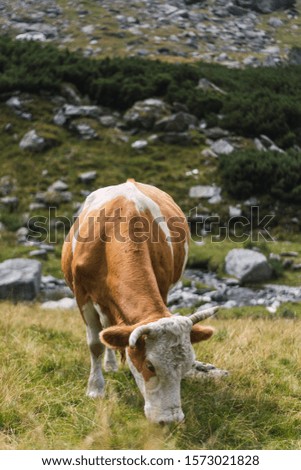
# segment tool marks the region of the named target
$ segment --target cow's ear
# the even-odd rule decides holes
[[[191,336],[191,343],[196,343],[205,340],[209,339],[212,335],[214,331],[213,327],[208,326],[194,325],[192,328],[190,336]]]
[[[130,335],[136,326],[134,325],[124,325],[120,326],[115,326],[109,327],[104,330],[100,333],[100,341],[106,346],[112,349],[123,349],[129,345],[129,339]]]

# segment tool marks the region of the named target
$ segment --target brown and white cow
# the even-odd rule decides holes
[[[105,349],[104,370],[117,370],[114,349],[125,350],[130,369],[145,400],[145,414],[150,421],[167,423],[185,418],[181,408],[180,391],[180,381],[193,367],[195,359],[192,343],[207,339],[212,335],[213,329],[194,324],[214,313],[212,309],[206,313],[198,312],[189,317],[173,316],[166,307],[168,289],[180,279],[188,255],[189,230],[184,214],[168,194],[152,186],[129,180],[125,183],[99,189],[89,195],[77,220],[73,226],[64,244],[62,256],[62,268],[66,279],[73,291],[87,328],[87,339],[91,355],[91,369],[87,392],[90,397],[104,396],[104,381],[101,365],[101,356]]]

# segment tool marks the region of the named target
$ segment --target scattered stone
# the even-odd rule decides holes
[[[5,196],[0,199],[0,203],[6,207],[11,211],[12,211],[16,210],[19,204],[19,200],[18,197],[14,196]]]
[[[203,131],[207,138],[214,140],[222,139],[223,138],[228,136],[230,132],[219,127],[212,127],[214,128],[210,128],[203,130]]]
[[[137,102],[125,113],[124,118],[125,123],[127,127],[143,128],[148,130],[152,129],[156,121],[162,119],[170,113],[168,106],[160,99],[149,99]]]
[[[232,249],[227,255],[225,261],[225,269],[228,274],[233,275],[239,279],[241,283],[251,282],[262,282],[270,279],[272,274],[272,270],[268,262],[266,257],[261,253],[256,252],[252,250],[246,249]]]
[[[192,198],[199,198],[210,199],[218,195],[220,195],[221,189],[221,188],[214,186],[203,185],[199,185],[197,186],[191,187],[189,191],[189,197]]]
[[[29,256],[31,257],[35,257],[40,258],[46,260],[48,259],[48,254],[46,250],[42,249],[36,249],[38,250],[33,250],[29,252]]]
[[[67,191],[68,189],[68,184],[60,180],[56,180],[50,187],[49,185],[48,191],[53,191],[60,192]]]
[[[146,140],[138,140],[134,142],[131,145],[132,148],[136,150],[142,150],[148,146],[148,141]]]
[[[26,41],[30,41],[45,42],[47,39],[44,33],[38,32],[36,32],[32,31],[34,32],[29,32],[20,34],[16,36],[16,40]]]
[[[268,24],[273,27],[276,28],[281,27],[283,25],[283,21],[279,18],[275,17],[271,17],[268,21]]]
[[[227,155],[232,153],[235,150],[233,146],[228,141],[223,139],[219,139],[211,145],[211,150],[218,155],[223,154]]]
[[[297,264],[293,264],[292,266],[292,268],[295,272],[297,270],[301,270],[301,263]]]
[[[41,274],[41,263],[35,260],[17,258],[15,259],[10,259],[0,263],[0,299],[9,299],[15,301],[19,301],[34,300],[37,296],[40,290]]]
[[[90,172],[81,173],[78,177],[79,181],[82,183],[86,184],[90,184],[92,182],[96,179],[97,173],[96,171],[88,171]]]
[[[19,144],[19,147],[23,150],[27,150],[37,152],[44,150],[44,149],[46,145],[45,139],[37,134],[35,130],[30,130],[32,131],[27,132],[22,139]]]
[[[154,130],[160,132],[174,132],[179,133],[187,131],[189,128],[196,127],[198,123],[198,121],[196,117],[190,114],[181,111],[175,114],[166,117],[160,120],[155,123]]]
[[[299,253],[295,251],[284,251],[286,252],[282,252],[281,251],[280,256],[285,257],[298,257],[299,255]]]
[[[232,217],[240,217],[242,214],[242,210],[240,206],[231,206],[230,204],[229,209],[229,216]]]
[[[83,140],[90,140],[98,138],[98,134],[97,133],[89,124],[85,123],[73,123],[71,127],[72,130],[76,131]]]

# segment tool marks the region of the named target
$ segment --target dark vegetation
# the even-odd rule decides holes
[[[137,58],[93,60],[84,58],[78,54],[63,50],[59,51],[52,45],[12,41],[7,37],[1,37],[0,42],[0,93],[7,93],[17,90],[34,93],[43,91],[58,92],[64,81],[75,85],[81,94],[88,95],[93,102],[122,111],[127,110],[135,101],[153,97],[162,97],[169,103],[178,102],[186,105],[190,112],[207,120],[210,125],[218,125],[245,137],[254,137],[263,133],[275,140],[278,145],[288,148],[300,142],[301,116],[301,93],[300,66],[283,66],[276,68],[265,68],[238,70],[233,70],[217,65],[198,63],[190,65],[184,64],[171,64]],[[197,89],[199,78],[206,78],[222,89],[226,93]]]
[[[292,150],[286,153],[270,152],[259,152],[255,150],[246,150],[232,153],[231,155],[220,156],[219,165],[224,186],[230,195],[236,198],[241,199],[247,198],[253,196],[269,195],[271,199],[296,203],[301,202],[301,153]]]

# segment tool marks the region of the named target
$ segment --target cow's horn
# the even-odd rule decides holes
[[[149,333],[151,329],[148,325],[144,325],[137,327],[131,334],[129,338],[129,345],[132,349],[133,348],[135,347],[138,340],[142,335],[145,335]]]
[[[207,318],[213,316],[218,309],[219,307],[216,306],[216,307],[209,308],[204,310],[198,311],[187,317],[193,322],[191,323],[195,324]]]

